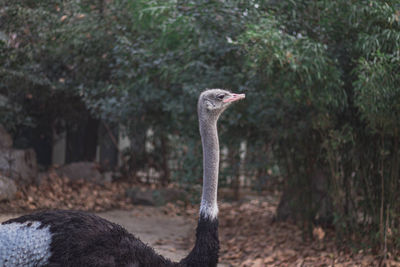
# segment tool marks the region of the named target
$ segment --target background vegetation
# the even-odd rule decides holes
[[[229,151],[227,161],[238,162],[239,152],[246,148],[240,164],[222,166],[222,184],[239,187],[240,175],[245,176],[245,183],[259,189],[273,176],[284,177],[283,194],[276,218],[294,220],[308,230],[316,223],[334,226],[339,240],[368,236],[368,241],[363,245],[397,250],[400,245],[399,152],[400,78],[400,3],[396,0],[376,1],[312,0],[290,1],[123,0],[77,1],[20,0],[10,1],[1,0],[0,17],[0,122],[13,133],[16,147],[32,146],[30,140],[51,140],[54,130],[76,132],[79,127],[91,121],[97,127],[99,122],[123,126],[132,143],[127,155],[128,174],[135,174],[138,170],[154,167],[162,173],[160,183],[166,184],[174,179],[186,187],[201,180],[200,151],[195,105],[198,94],[205,88],[219,87],[246,93],[247,99],[224,115],[220,126],[222,145]],[[35,145],[36,153],[51,148],[44,141]],[[145,151],[144,144],[149,138],[154,146],[153,151]],[[83,152],[81,159],[90,159],[94,154]],[[41,159],[43,165],[50,164],[49,159]],[[145,135],[151,128],[153,135]]]

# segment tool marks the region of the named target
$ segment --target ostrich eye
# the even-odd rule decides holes
[[[224,100],[222,99],[226,96],[223,94],[219,94],[216,96],[218,100]]]

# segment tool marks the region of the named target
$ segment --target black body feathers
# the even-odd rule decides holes
[[[76,211],[52,211],[50,212],[41,212],[23,216],[4,222],[4,224],[15,222],[23,223],[29,221],[37,221],[41,222],[41,227],[49,226],[52,236],[51,247],[51,256],[47,265],[49,267],[95,267],[108,267],[127,266],[131,267],[148,266],[175,266],[172,262],[159,255],[156,254],[152,248],[148,246],[118,225],[92,214]]]

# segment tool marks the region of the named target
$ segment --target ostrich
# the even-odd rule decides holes
[[[196,232],[196,241],[194,247],[187,257],[178,262],[173,262],[158,254],[151,248],[120,226],[92,214],[76,211],[51,211],[39,212],[6,221],[0,225],[0,266],[31,266],[66,267],[115,266],[138,267],[148,266],[152,267],[165,266],[198,266],[204,267],[217,265],[219,245],[218,234],[218,219],[217,192],[219,160],[219,144],[217,130],[217,120],[222,113],[231,103],[243,98],[245,94],[235,94],[219,89],[210,89],[201,93],[198,102],[198,118],[203,151],[203,186],[199,217]]]

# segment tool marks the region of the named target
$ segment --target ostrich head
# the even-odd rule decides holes
[[[210,89],[205,91],[200,95],[198,103],[198,111],[200,120],[205,118],[217,120],[219,116],[231,103],[241,99],[245,98],[245,94],[235,94],[225,90],[219,89]]]

